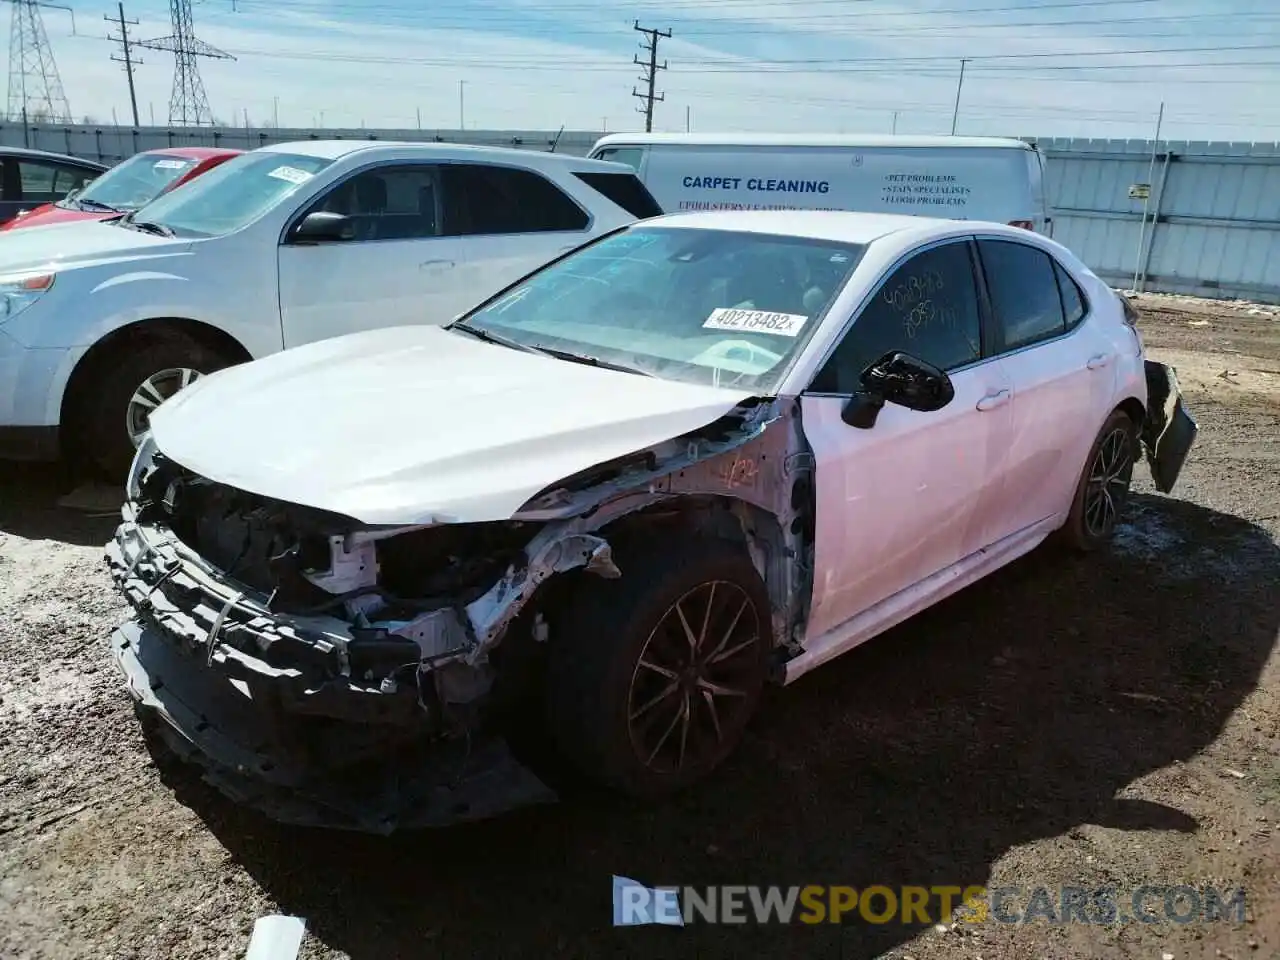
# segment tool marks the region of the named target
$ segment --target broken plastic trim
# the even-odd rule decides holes
[[[1174,487],[1191,448],[1198,434],[1198,424],[1184,407],[1174,367],[1151,360],[1144,360],[1144,370],[1148,388],[1147,416],[1142,433],[1143,444],[1155,487],[1161,493],[1170,493]]]

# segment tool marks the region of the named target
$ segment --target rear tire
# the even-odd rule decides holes
[[[743,549],[723,539],[703,539],[676,546],[648,547],[618,561],[624,575],[615,581],[587,577],[552,632],[547,678],[547,724],[556,746],[584,775],[634,798],[658,798],[683,788],[714,770],[735,749],[762,695],[772,641],[770,604],[764,585]]]
[[[1128,497],[1132,475],[1138,452],[1138,438],[1137,427],[1129,416],[1121,410],[1116,410],[1108,417],[1091,448],[1080,476],[1068,518],[1061,532],[1062,538],[1069,547],[1084,553],[1096,551],[1110,540]]]
[[[193,380],[231,365],[233,361],[191,337],[175,332],[166,332],[131,344],[103,362],[81,396],[75,431],[81,451],[93,466],[110,482],[123,482],[134,457],[137,442],[145,433],[150,410]]]

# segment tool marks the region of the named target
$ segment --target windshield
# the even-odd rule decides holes
[[[182,157],[151,154],[136,154],[102,174],[78,193],[61,202],[63,206],[102,206],[121,211],[134,210],[152,200],[164,189],[196,165],[196,161]]]
[[[670,379],[750,390],[761,395],[774,393],[792,361],[808,341],[866,250],[862,245],[743,232],[649,226],[628,228],[543,269],[507,294],[463,318],[464,324],[521,344],[568,352]]]
[[[234,157],[172,192],[159,197],[138,211],[137,219],[166,227],[178,236],[199,237],[223,236],[246,226],[282,202],[316,174],[332,163],[329,159],[270,151],[256,151]]]

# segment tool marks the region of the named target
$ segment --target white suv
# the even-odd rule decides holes
[[[49,460],[70,446],[121,479],[156,405],[200,375],[312,341],[373,327],[443,323],[549,260],[617,227],[661,212],[630,167],[546,153],[455,145],[346,141],[313,141],[274,145],[247,153],[130,215],[106,221],[49,226],[0,236],[0,457]]]

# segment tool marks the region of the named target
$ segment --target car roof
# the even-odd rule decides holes
[[[105,171],[109,166],[100,162],[70,155],[18,147],[2,146],[0,150],[0,156],[20,159],[25,158],[46,160],[78,165]]]
[[[972,221],[947,220],[914,216],[846,211],[764,211],[748,210],[677,213],[646,220],[644,225],[759,233],[866,245],[892,234],[929,228],[955,228]]]
[[[599,140],[595,146],[669,144],[695,146],[792,147],[824,147],[875,148],[895,147],[910,148],[958,148],[967,149],[982,148],[1032,150],[1032,145],[1025,141],[1011,138],[867,134],[862,135],[800,134],[685,134],[677,133],[655,134],[638,133],[634,134],[609,134]]]
[[[494,161],[506,160],[524,166],[565,166],[581,171],[599,170],[603,172],[633,172],[629,167],[606,161],[591,160],[571,155],[524,149],[439,142],[368,140],[304,140],[278,143],[257,148],[256,152],[279,152],[335,160],[358,154],[367,159],[422,159]]]
[[[188,146],[159,148],[143,151],[146,155],[159,155],[180,157],[188,159],[199,160],[237,155],[247,151],[231,148]]]

